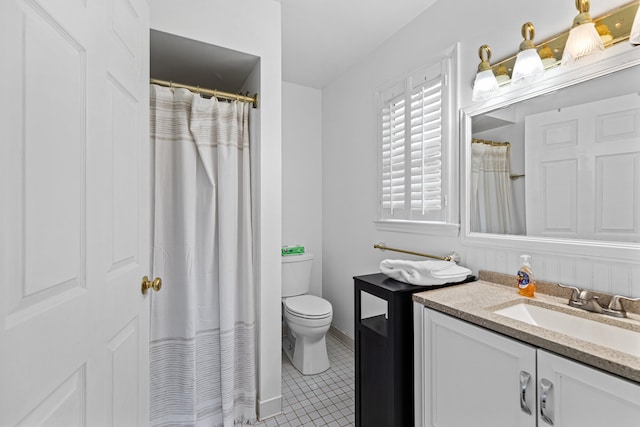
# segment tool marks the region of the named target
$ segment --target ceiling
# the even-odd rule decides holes
[[[282,29],[282,72],[284,81],[321,89],[359,62],[395,33],[438,0],[274,0],[281,3]],[[151,53],[150,69],[152,78],[237,93],[260,58],[151,29],[150,41]]]
[[[282,29],[282,64],[283,80],[315,88],[322,88],[356,64],[426,9],[437,0],[275,0],[281,3]]]

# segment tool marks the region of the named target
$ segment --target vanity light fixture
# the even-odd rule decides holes
[[[597,58],[604,50],[604,45],[596,29],[592,19],[589,13],[590,7],[589,0],[576,0],[576,7],[579,13],[574,19],[572,27],[565,45],[561,63],[564,67],[578,64],[583,64]]]
[[[476,75],[473,87],[472,100],[474,101],[485,100],[495,96],[498,92],[498,83],[489,63],[491,56],[491,50],[489,46],[485,44],[480,47],[478,51],[478,54],[481,60],[480,64],[478,66],[478,71]]]
[[[598,53],[602,54],[606,48],[628,41],[634,46],[640,46],[640,0],[632,0],[626,4],[592,19],[589,13],[590,7],[590,0],[576,0],[575,5],[580,13],[575,17],[573,27],[541,42],[536,47],[544,69],[549,69],[558,65],[587,64],[597,60]],[[488,67],[492,70],[499,87],[506,86],[513,81],[509,75],[515,67],[520,51],[489,65],[491,53],[489,46],[483,45],[479,50],[479,55],[481,60],[473,87],[472,101],[483,101],[502,92],[496,90],[489,72]],[[523,27],[523,44],[527,44],[527,38],[533,45],[534,29],[526,24]],[[590,35],[587,43],[591,48],[576,49],[576,45],[580,44],[580,40],[584,41],[579,35],[586,30]],[[524,51],[534,51],[534,49],[524,49]]]
[[[524,40],[520,43],[520,50],[516,57],[516,61],[512,72],[511,81],[511,85],[519,85],[532,83],[540,79],[544,72],[544,67],[541,59],[536,50],[533,40],[535,33],[534,25],[530,22],[526,22],[522,27],[521,33]]]
[[[629,42],[634,46],[640,46],[640,7],[639,7],[636,13],[632,28],[630,34]]]

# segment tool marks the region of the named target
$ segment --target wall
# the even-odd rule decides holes
[[[305,250],[314,254],[310,293],[322,297],[322,170],[323,166],[321,148],[322,133],[321,118],[321,91],[296,84],[283,82],[282,107],[282,239],[283,245],[300,244],[305,245]]]
[[[153,0],[150,5],[152,28],[158,30],[253,55],[260,58],[259,95],[260,99],[258,124],[260,137],[257,156],[261,160],[253,172],[257,185],[254,195],[257,229],[255,245],[257,271],[258,337],[258,411],[261,418],[281,412],[280,278],[281,274],[280,252],[281,240],[281,41],[280,4],[274,1],[254,0],[239,0],[231,2],[223,0],[191,0],[185,8],[185,2],[176,0]],[[254,74],[249,80],[257,79]]]
[[[462,256],[462,263],[476,271],[481,268],[506,273],[515,273],[520,252],[507,248],[464,245],[462,237],[440,237],[378,231],[372,222],[377,217],[377,160],[375,94],[377,89],[424,65],[432,64],[446,48],[460,41],[460,103],[462,107],[471,104],[471,86],[479,61],[476,50],[483,43],[490,43],[495,61],[516,53],[521,39],[520,31],[523,23],[531,21],[536,25],[536,40],[543,40],[569,28],[577,12],[572,1],[542,0],[532,3],[495,0],[489,8],[484,2],[465,2],[462,11],[460,2],[440,0],[388,40],[362,62],[323,89],[322,99],[323,131],[323,294],[334,306],[334,326],[353,337],[353,276],[377,272],[379,260],[386,258],[413,258],[409,256],[374,250],[372,244],[383,241],[392,246],[443,255],[455,250]],[[541,279],[578,283],[584,287],[640,296],[640,288],[632,286],[633,281],[640,283],[640,263],[618,263],[610,259],[597,259],[573,256],[569,251],[556,253],[531,253],[533,265]],[[602,0],[592,3],[591,15],[596,16],[628,2],[624,0]]]

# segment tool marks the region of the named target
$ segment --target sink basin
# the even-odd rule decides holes
[[[495,311],[496,314],[567,335],[571,337],[590,342],[636,356],[640,358],[640,333],[608,324],[587,319],[551,309],[527,303],[517,303],[517,304]]]

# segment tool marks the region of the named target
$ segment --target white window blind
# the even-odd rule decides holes
[[[442,97],[441,82],[439,78],[419,86],[411,92],[410,121],[411,131],[410,129],[411,167],[410,172],[411,182],[410,207],[412,212],[421,216],[426,216],[429,210],[442,210]]]
[[[442,221],[445,206],[443,192],[443,90],[446,80],[443,70],[445,62],[412,75],[399,85],[379,94],[380,103],[379,114],[380,123],[381,199],[381,219],[395,219],[417,221]]]
[[[393,213],[397,209],[404,209],[405,203],[405,109],[406,102],[403,96],[388,101],[383,107],[381,112],[382,118],[382,203],[383,207]]]

